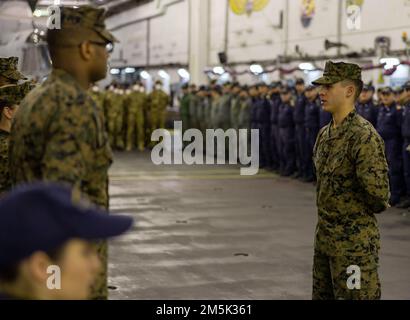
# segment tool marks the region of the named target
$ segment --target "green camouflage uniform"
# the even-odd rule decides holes
[[[112,154],[103,122],[104,121],[95,102],[71,75],[65,71],[58,69],[53,69],[47,80],[30,92],[22,102],[13,122],[10,140],[10,166],[13,185],[41,180],[59,182],[71,185],[75,193],[86,197],[94,204],[108,210],[109,205],[108,190],[108,170],[112,162]],[[93,30],[105,40],[113,42],[117,40],[105,29],[104,18],[105,9],[98,9],[88,6],[82,6],[78,8],[61,7],[61,28],[88,28]],[[97,248],[102,265],[102,270],[93,287],[91,298],[96,299],[106,299],[108,295],[107,288],[107,242],[99,242]]]
[[[389,192],[388,169],[384,151],[384,142],[370,123],[361,117],[353,110],[338,127],[333,128],[333,121],[319,132],[313,156],[317,177],[317,193],[318,221],[316,229],[313,274],[313,299],[379,299],[381,295],[380,282],[378,276],[378,252],[380,248],[380,237],[377,222],[374,214],[384,211],[388,206]],[[330,62],[326,66],[324,77],[314,82],[314,84],[323,85],[335,83],[347,79],[361,79],[361,71],[358,66],[349,64],[334,64]],[[348,266],[359,266],[361,273],[361,289],[349,289],[347,285],[348,278],[352,275],[347,272]]]
[[[11,189],[12,184],[10,176],[9,161],[9,146],[10,132],[0,129],[0,196]],[[32,89],[33,85],[29,82],[24,83],[19,85],[7,85],[0,88],[0,104],[2,105],[11,107],[19,104],[26,94]],[[0,121],[1,119],[3,110],[0,106]]]
[[[9,141],[10,133],[1,129],[0,130],[0,197],[6,192],[10,190],[11,188],[11,183],[9,167],[9,158],[8,154],[9,150]]]
[[[230,111],[230,123],[233,129],[238,130],[239,128],[239,115],[241,107],[240,102],[241,102],[239,96],[234,94],[231,100]]]
[[[105,93],[104,98],[104,109],[105,119],[108,137],[109,137],[110,146],[115,149],[115,128],[116,110],[114,106],[115,105],[115,101],[117,98],[117,94],[111,90],[107,90]]]
[[[231,107],[232,95],[230,94],[225,93],[221,98],[219,112],[219,116],[218,114],[220,127],[221,128],[225,131],[229,129],[231,125],[230,121],[231,113]]]
[[[159,128],[165,128],[166,110],[169,102],[169,98],[167,94],[162,90],[156,89],[149,94],[148,112],[149,126],[149,139],[153,131]],[[152,141],[150,145],[153,145]]]
[[[189,104],[189,117],[190,121],[189,124],[189,128],[197,128],[199,127],[198,120],[198,106],[200,102],[200,98],[196,93],[192,93]]]
[[[144,92],[134,91],[128,95],[126,103],[127,109],[127,136],[126,138],[127,150],[131,150],[136,146],[140,151],[144,150],[145,135],[144,120],[144,108],[147,102],[147,96]]]
[[[107,131],[106,124],[105,114],[104,105],[104,94],[103,92],[90,90],[89,95],[93,98],[96,103],[97,109],[98,107],[99,112],[104,120],[103,121],[105,128]]]
[[[191,97],[191,93],[186,93],[182,98],[180,104],[180,112],[182,123],[183,132],[185,132],[190,126],[190,118],[189,109]]]
[[[125,99],[126,97],[122,90],[118,91],[113,102],[113,107],[115,111],[115,121],[114,130],[115,144],[115,148],[119,150],[124,150],[125,148],[125,112]]]
[[[9,84],[15,84],[20,80],[24,80],[26,79],[24,75],[19,72],[17,68],[18,64],[18,58],[16,57],[2,58],[0,56],[0,76],[4,78],[3,81],[5,82],[1,83],[0,82],[0,87]]]

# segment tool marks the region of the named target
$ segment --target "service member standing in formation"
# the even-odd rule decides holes
[[[296,99],[294,113],[295,132],[295,136],[296,148],[295,146],[296,165],[297,171],[295,177],[298,178],[304,178],[306,170],[306,165],[305,156],[304,152],[306,143],[305,128],[305,109],[306,105],[305,88],[304,79],[297,79],[295,88],[296,90]]]
[[[16,86],[18,81],[27,79],[17,70],[18,61],[18,57],[11,57],[7,58],[0,58],[0,196],[11,189],[11,182],[9,166],[9,144],[11,124],[11,120],[17,110],[17,106],[23,97],[28,92],[24,92],[20,89],[27,87],[27,85],[21,86]]]
[[[355,110],[355,102],[359,96],[363,85],[360,67],[354,64],[327,62],[323,77],[312,83],[320,86],[320,98],[324,109],[332,114],[333,120],[319,132],[313,155],[317,176],[317,194],[318,220],[314,248],[313,283],[313,299],[381,299],[381,290],[378,272],[380,237],[377,222],[374,214],[382,212],[388,207],[389,191],[388,169],[384,149],[383,141],[370,122],[359,116]],[[356,275],[355,280],[351,281],[349,277]]]
[[[88,94],[90,84],[106,77],[108,55],[113,43],[116,39],[105,28],[105,11],[88,6],[82,6],[78,8],[61,7],[61,29],[48,29],[47,41],[53,65],[53,69],[47,80],[28,94],[21,104],[13,123],[10,144],[10,159],[12,179],[15,184],[44,180],[66,183],[71,186],[76,194],[85,196],[97,206],[108,209],[108,169],[112,162],[112,155],[102,117],[95,102]],[[107,243],[100,243],[97,248],[103,265],[103,269],[93,289],[92,299],[107,299]]]
[[[378,115],[377,126],[377,130],[383,139],[385,144],[387,161],[389,166],[389,175],[391,195],[390,204],[394,206],[398,204],[403,191],[402,162],[402,138],[401,134],[402,114],[402,110],[400,106],[398,106],[394,100],[394,94],[392,88],[386,87],[381,91],[382,99],[382,103],[379,108],[380,108]]]
[[[11,84],[0,87],[0,197],[11,189],[12,184],[10,175],[9,164],[9,143],[12,119],[16,112],[21,101],[24,97],[32,88],[31,82],[26,82],[21,84]]]
[[[360,115],[367,120],[376,128],[377,126],[378,109],[375,105],[373,99],[373,97],[375,89],[372,85],[364,85],[363,88],[362,92],[359,97],[358,102],[356,105],[356,108],[359,115]]]
[[[148,98],[149,100],[148,113],[150,128],[149,137],[151,137],[152,132],[157,129],[161,128],[165,128],[166,114],[166,110],[170,100],[169,96],[162,90],[162,83],[159,79],[155,83],[154,90],[150,93]]]
[[[321,110],[320,102],[318,99],[318,95],[317,88],[312,85],[307,88],[305,94],[307,101],[305,108],[305,137],[306,141],[305,150],[306,167],[305,182],[311,182],[315,181],[314,169],[312,160],[313,154],[313,149],[316,141],[317,135],[320,129],[320,108]]]

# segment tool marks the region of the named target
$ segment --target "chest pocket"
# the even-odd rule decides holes
[[[318,174],[322,176],[337,176],[339,175],[346,176],[350,174],[352,169],[350,156],[349,155],[349,145],[344,141],[332,141],[330,140],[323,144],[318,148],[314,157],[314,163]]]

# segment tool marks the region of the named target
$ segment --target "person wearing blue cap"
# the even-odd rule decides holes
[[[375,93],[375,88],[371,85],[364,85],[362,91],[356,104],[356,109],[359,115],[368,120],[376,129],[377,125],[378,110],[374,103],[373,99],[374,91]]]
[[[305,125],[305,110],[307,102],[305,94],[305,84],[303,79],[300,78],[296,80],[295,90],[296,88],[295,102],[294,115],[293,113],[295,128],[295,145],[296,171],[295,178],[306,179],[306,167],[305,154],[304,150],[306,146]]]
[[[280,92],[281,103],[279,107],[278,121],[279,131],[279,142],[280,174],[282,176],[290,176],[294,174],[296,169],[295,146],[295,127],[293,115],[294,113],[294,103],[292,100],[292,95],[290,87],[283,87]]]
[[[313,163],[313,151],[317,136],[319,132],[320,128],[320,121],[319,117],[321,108],[321,104],[318,95],[318,89],[313,85],[311,85],[306,88],[305,94],[307,101],[305,108],[305,140],[306,138],[305,151],[306,171],[305,182],[315,182],[315,177]]]
[[[402,102],[403,108],[401,130],[402,135],[403,139],[402,149],[403,163],[403,172],[406,189],[406,196],[402,202],[396,206],[402,208],[410,208],[410,80],[402,86],[403,92]]]
[[[377,130],[378,132],[384,140],[386,152],[386,156],[389,168],[389,175],[391,195],[390,201],[390,205],[395,206],[399,203],[403,191],[402,158],[402,131],[401,133],[402,125],[402,108],[398,106],[394,100],[394,91],[389,87],[385,87],[381,92],[382,102],[379,109],[377,124]]]
[[[88,202],[77,200],[71,190],[60,185],[43,183],[19,186],[0,200],[0,300],[10,299],[39,300],[81,300],[90,298],[92,287],[102,268],[94,242],[100,240],[110,238],[122,234],[131,228],[133,221],[131,217],[105,214]]]

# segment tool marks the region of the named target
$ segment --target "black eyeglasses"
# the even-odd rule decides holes
[[[105,47],[107,52],[108,53],[112,53],[114,49],[114,44],[111,42],[102,42],[92,41],[88,41],[91,43],[96,45]]]

